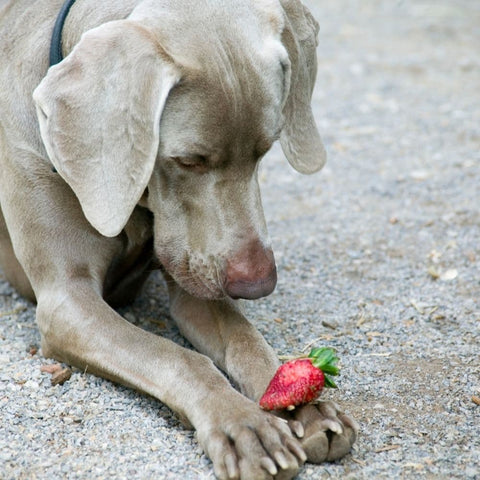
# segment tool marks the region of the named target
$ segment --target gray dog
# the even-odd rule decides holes
[[[297,409],[286,419],[259,409],[258,400],[279,364],[276,354],[243,315],[238,298],[253,299],[270,294],[276,285],[276,269],[261,205],[257,173],[260,159],[278,139],[290,164],[301,173],[313,173],[323,166],[326,156],[311,113],[310,101],[316,73],[315,49],[318,25],[299,0],[78,0],[69,11],[62,31],[62,61],[49,68],[49,44],[62,0],[1,0],[0,5],[0,261],[8,280],[25,296],[36,302],[43,354],[145,392],[168,405],[197,430],[199,443],[212,461],[216,476],[221,479],[293,478],[305,461],[318,462],[340,458],[348,452],[356,436],[356,423],[327,401]],[[130,324],[112,308],[133,299],[156,264],[168,279],[171,313],[182,333],[200,352],[190,351]],[[238,385],[240,392],[231,387],[221,369]]]

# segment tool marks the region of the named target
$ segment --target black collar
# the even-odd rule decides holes
[[[74,4],[75,0],[66,0],[62,7],[56,20],[52,35],[50,46],[50,66],[57,64],[63,60],[62,49],[62,32],[65,20],[67,16],[72,5]]]

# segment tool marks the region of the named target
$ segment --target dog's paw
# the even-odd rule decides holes
[[[307,457],[298,440],[294,438],[287,422],[269,413],[263,411],[253,402],[245,402],[242,406],[226,404],[222,408],[217,410],[210,419],[197,429],[197,438],[206,455],[212,460],[215,474],[218,479],[225,480],[237,479],[242,480],[267,480],[271,479],[280,480],[290,480],[297,474]]]
[[[289,423],[292,429],[300,438],[300,442],[307,456],[307,461],[313,463],[321,463],[325,461],[334,461],[346,455],[350,450],[356,439],[359,428],[358,424],[354,419],[343,413],[335,403],[330,401],[321,401],[317,403],[304,406],[295,410]]]

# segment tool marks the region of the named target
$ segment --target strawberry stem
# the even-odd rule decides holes
[[[335,351],[331,348],[325,347],[320,348],[312,348],[308,356],[311,360],[313,365],[318,368],[324,373],[325,379],[325,386],[331,388],[337,388],[337,386],[334,382],[330,377],[339,375],[339,369],[337,366],[338,358]]]

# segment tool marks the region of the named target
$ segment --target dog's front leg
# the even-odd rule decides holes
[[[169,290],[170,300],[170,311],[181,332],[198,350],[211,358],[217,366],[227,373],[233,381],[237,384],[244,395],[255,401],[259,400],[270,380],[280,363],[272,348],[268,344],[258,330],[246,319],[241,310],[241,304],[237,301],[227,299],[215,301],[202,300],[191,295],[175,283],[171,277],[165,274]]]
[[[257,402],[263,393],[279,364],[278,358],[263,337],[245,317],[242,313],[238,303],[231,300],[211,301],[201,300],[190,295],[168,277],[171,306],[171,312],[181,331],[198,350],[212,358],[217,365],[229,375],[245,395]],[[294,413],[288,415],[291,428],[301,440],[302,446],[307,454],[308,460],[314,463],[337,459],[348,453],[356,438],[358,427],[355,421],[341,411],[333,402],[323,401],[315,405],[309,405],[296,409]]]
[[[227,380],[206,356],[181,347],[170,341],[144,331],[126,321],[106,304],[98,293],[98,286],[88,278],[72,279],[66,284],[42,290],[38,296],[37,316],[42,335],[42,347],[45,354],[150,394],[168,405],[191,423],[197,431],[199,441],[213,462],[216,474],[220,479],[239,478],[243,480],[258,479],[271,479],[281,471],[279,478],[291,478],[305,459],[304,453],[285,422],[268,413],[261,411],[256,404],[233,389]]]

